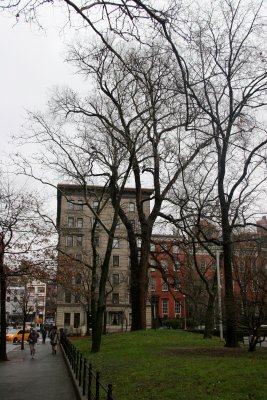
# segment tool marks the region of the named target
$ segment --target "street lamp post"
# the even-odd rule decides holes
[[[183,295],[184,301],[184,330],[187,330],[187,321],[186,317],[187,319],[186,314],[186,295]]]
[[[220,336],[220,340],[222,341],[224,340],[223,335],[223,330],[222,311],[222,306],[221,289],[220,270],[220,265],[219,261],[220,251],[218,250],[216,250],[216,263],[217,281],[218,300],[219,322],[219,326]]]

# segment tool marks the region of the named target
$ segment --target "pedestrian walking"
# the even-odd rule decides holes
[[[46,329],[43,325],[41,332],[42,336],[42,343],[45,344],[47,333]]]
[[[49,338],[50,336],[50,341],[52,348],[52,354],[54,354],[56,355],[58,340],[59,342],[59,335],[57,329],[57,328],[55,325],[50,332]]]
[[[30,332],[28,339],[30,348],[30,353],[32,357],[32,359],[34,358],[36,351],[36,345],[38,340],[39,334],[32,328],[31,327]]]

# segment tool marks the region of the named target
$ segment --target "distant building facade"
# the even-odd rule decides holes
[[[46,283],[36,280],[30,280],[24,284],[20,284],[18,278],[16,284],[11,285],[7,287],[6,303],[7,319],[7,323],[12,324],[21,324],[23,321],[23,313],[25,309],[27,317],[26,322],[31,323],[37,326],[43,323],[45,315],[46,309]]]
[[[97,280],[100,276],[101,262],[106,250],[108,236],[103,226],[110,227],[114,212],[108,193],[100,186],[88,186],[86,196],[82,187],[78,185],[64,184],[58,186],[57,217],[57,223],[59,234],[60,261],[58,267],[57,313],[56,318],[57,326],[71,332],[85,334],[87,329],[87,322],[90,317],[90,296],[92,253],[92,239],[96,248],[99,267]],[[115,234],[106,289],[106,308],[105,319],[107,331],[115,331],[131,328],[131,308],[129,290],[130,280],[129,249],[126,230],[123,224],[119,220]],[[136,194],[135,189],[125,187],[121,203],[138,235],[138,222],[135,198]],[[150,198],[152,191],[145,188],[142,193],[144,200],[144,211],[148,214],[150,210]],[[148,301],[148,310],[147,314],[150,318],[150,305]],[[68,271],[68,279],[64,276],[64,272]],[[94,237],[92,235],[94,223],[95,224]],[[100,223],[96,215],[99,215]]]

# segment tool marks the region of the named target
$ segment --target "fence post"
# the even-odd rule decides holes
[[[91,400],[92,398],[91,387],[92,389],[92,365],[93,364],[89,363],[89,369],[88,384],[88,400]]]
[[[75,349],[74,347],[73,363],[73,366],[74,374],[76,374],[76,368],[77,370],[76,365],[77,351],[76,347]]]
[[[113,400],[112,393],[112,384],[108,384],[108,385],[107,400]]]
[[[79,350],[77,350],[76,357],[76,379],[78,379],[79,367],[79,354],[80,354]]]
[[[96,392],[95,399],[98,400],[99,400],[100,382],[99,384],[100,378],[100,373],[98,372],[96,372]]]
[[[83,369],[83,379],[82,392],[83,396],[85,395],[86,385],[86,358],[84,358]]]
[[[81,386],[82,371],[82,354],[80,353],[79,368],[79,386]]]

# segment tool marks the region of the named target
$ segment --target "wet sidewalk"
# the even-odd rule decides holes
[[[0,362],[0,396],[1,400],[38,400],[43,397],[46,400],[74,400],[78,399],[72,379],[64,360],[62,351],[58,345],[57,355],[52,355],[50,344],[48,340],[44,345],[40,341],[36,347],[36,354],[33,360],[30,355],[29,345],[25,343],[25,350],[21,350],[19,345],[13,350],[7,354],[9,361],[5,362]]]

